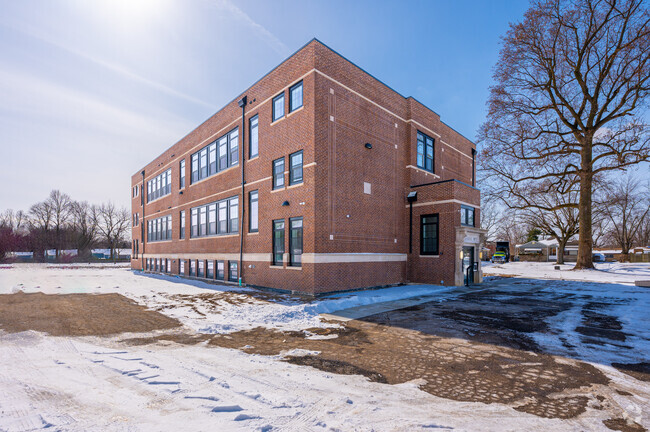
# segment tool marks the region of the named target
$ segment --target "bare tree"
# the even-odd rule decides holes
[[[638,232],[650,212],[650,188],[641,188],[639,181],[628,176],[613,182],[609,188],[608,193],[610,197],[609,203],[604,209],[604,213],[611,223],[611,235],[613,239],[620,248],[624,261],[629,261],[629,250],[634,246],[634,242],[637,238]]]
[[[574,207],[564,204],[577,202],[577,191],[570,191],[566,193],[559,193],[556,191],[550,191],[543,194],[537,194],[529,201],[533,200],[539,205],[524,207],[524,217],[530,225],[539,228],[544,234],[553,238],[558,242],[557,259],[557,264],[564,264],[564,252],[566,245],[570,239],[578,233],[578,210]],[[544,210],[539,207],[549,208],[553,210]]]
[[[516,245],[525,242],[529,228],[529,227],[522,218],[520,212],[513,209],[506,209],[502,214],[502,216],[495,229],[496,237],[499,240],[509,241],[512,250]]]
[[[650,215],[647,215],[644,220],[640,225],[637,235],[637,240],[636,242],[639,246],[650,247]]]
[[[99,207],[95,206],[92,211],[97,224],[98,233],[109,246],[110,250],[110,259],[115,261],[115,250],[120,243],[124,242],[131,227],[130,214],[126,208],[122,208],[118,209],[113,203],[109,202],[108,204],[103,204]]]
[[[59,258],[61,246],[61,238],[62,232],[66,227],[72,214],[72,200],[68,195],[57,190],[52,190],[47,200],[52,211],[52,227],[54,231],[54,244],[56,252],[56,258]]]
[[[28,221],[33,240],[33,246],[34,258],[39,260],[43,258],[44,252],[50,245],[50,232],[52,227],[53,211],[48,201],[43,201],[31,206],[29,212],[29,219]]]
[[[496,83],[491,89],[488,117],[479,134],[484,144],[482,154],[483,166],[505,194],[541,181],[561,193],[579,187],[578,203],[564,203],[547,210],[554,210],[559,207],[576,207],[579,212],[579,247],[576,268],[593,268],[592,207],[593,179],[600,173],[621,169],[650,159],[650,147],[647,124],[643,121],[650,87],[650,15],[647,2],[639,0],[534,0],[521,23],[513,24],[505,37],[494,77]]]
[[[74,202],[71,206],[72,221],[76,247],[80,257],[86,258],[90,257],[92,245],[96,239],[98,229],[97,225],[98,219],[97,215],[93,213],[91,205],[84,201],[85,202]]]
[[[487,233],[486,237],[488,241],[494,241],[496,238],[496,231],[501,215],[501,209],[499,208],[499,204],[495,198],[489,195],[482,196],[480,214],[480,227],[488,232]]]

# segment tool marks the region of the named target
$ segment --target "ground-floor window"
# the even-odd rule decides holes
[[[220,280],[224,280],[225,276],[225,266],[224,261],[217,261],[217,276],[216,278]]]
[[[195,260],[191,260],[190,263],[190,276],[196,276],[196,265],[197,261]]]
[[[214,279],[214,261],[210,260],[207,263],[207,275],[206,273],[207,278],[212,279]]]
[[[439,227],[439,217],[437,213],[433,215],[421,215],[421,239],[420,246],[422,255],[439,255],[439,249],[438,235]]]
[[[230,261],[229,264],[229,281],[237,282],[238,278],[238,263],[235,261]]]
[[[179,260],[179,274],[184,275],[185,273],[185,261],[183,260]]]
[[[198,277],[204,277],[205,275],[204,269],[205,267],[205,261],[203,260],[199,260],[198,263]]]
[[[302,262],[301,258],[303,251],[303,218],[290,218],[290,236],[289,243],[290,256],[289,265],[294,266],[301,266]]]
[[[166,259],[162,259],[161,262],[161,267],[160,271],[164,273],[165,271],[166,273]]]
[[[171,259],[167,259],[167,272],[170,273],[171,273],[172,263]]]
[[[284,220],[274,220],[273,223],[273,258],[272,265],[282,265],[283,260],[284,248],[284,236],[285,224]]]

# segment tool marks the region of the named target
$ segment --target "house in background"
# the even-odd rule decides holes
[[[411,97],[404,97],[315,38],[255,83],[227,105],[132,176],[133,250],[132,268],[314,294],[411,282],[453,285],[481,281],[480,254],[486,231],[480,229],[480,192],[475,186],[476,145],[443,122],[438,114]]]
[[[532,241],[524,244],[516,245],[516,251],[519,261],[546,262],[553,262],[557,260],[557,255],[558,243],[554,240],[542,240],[538,241]]]

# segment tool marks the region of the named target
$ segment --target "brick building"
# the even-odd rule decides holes
[[[132,268],[202,278],[238,281],[251,285],[313,294],[410,282],[461,285],[466,274],[479,283],[482,273],[463,270],[480,261],[478,254],[485,235],[479,227],[480,192],[475,187],[475,145],[441,121],[440,116],[411,97],[407,99],[320,42],[315,38],[132,177],[133,245]]]

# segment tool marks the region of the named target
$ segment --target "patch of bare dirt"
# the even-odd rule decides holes
[[[49,295],[41,293],[27,293],[20,292],[0,295],[0,329],[10,333],[33,330],[47,333],[54,336],[87,336],[92,335],[101,336],[127,332],[150,332],[156,330],[172,329],[181,326],[180,321],[150,310],[119,294],[79,294]]]
[[[611,418],[603,421],[604,425],[610,429],[623,432],[647,432],[647,429],[635,422],[631,421],[629,422],[622,418],[618,418],[612,419]]]
[[[641,381],[650,382],[650,363],[646,362],[640,363],[634,363],[630,364],[620,363],[612,363],[612,366],[620,371],[633,377]]]

